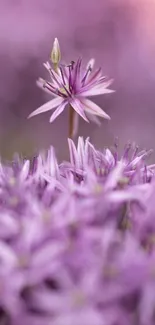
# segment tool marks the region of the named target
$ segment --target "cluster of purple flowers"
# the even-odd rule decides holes
[[[0,324],[7,325],[131,325],[155,325],[155,183],[154,172],[155,166],[146,166],[145,159],[150,152],[138,152],[138,148],[127,145],[121,158],[118,157],[117,146],[111,152],[108,148],[101,151],[95,149],[88,139],[84,140],[80,137],[76,148],[72,140],[68,139],[70,157],[69,162],[58,163],[52,146],[46,154],[40,154],[32,161],[23,161],[16,156],[11,165],[0,165]]]

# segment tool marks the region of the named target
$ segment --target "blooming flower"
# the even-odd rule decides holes
[[[44,112],[57,108],[50,118],[50,122],[53,122],[63,111],[67,105],[71,108],[70,115],[70,125],[71,129],[70,136],[74,135],[77,131],[78,119],[78,114],[86,121],[92,120],[98,124],[99,122],[96,116],[108,119],[110,118],[99,106],[85,97],[100,95],[113,92],[113,91],[108,88],[111,84],[113,80],[106,80],[106,77],[102,76],[101,68],[100,68],[93,72],[95,60],[91,59],[84,70],[82,70],[82,60],[80,57],[76,62],[72,61],[69,65],[57,64],[55,69],[51,66],[49,62],[44,64],[45,68],[48,70],[51,80],[47,81],[39,78],[38,85],[49,93],[54,96],[54,98],[37,109],[28,116],[31,117]],[[55,40],[52,53],[52,61],[54,65],[57,56],[59,63],[60,51],[58,44],[58,41]],[[76,113],[74,115],[73,109]]]
[[[51,146],[47,154],[39,153],[31,163],[29,160],[23,161],[16,156],[11,164],[0,164],[0,324],[22,325],[70,325],[74,324],[81,325],[89,324],[94,325],[153,325],[155,321],[154,309],[155,267],[155,253],[154,236],[155,232],[154,213],[154,189],[155,185],[154,176],[154,166],[146,166],[143,160],[147,152],[129,154],[129,147],[126,147],[123,156],[119,159],[116,151],[112,152],[108,149],[101,151],[96,149],[89,140],[79,137],[77,148],[72,140],[68,140],[70,152],[70,162],[58,164],[54,150]],[[122,181],[126,177],[128,181]]]
[[[151,150],[138,151],[138,147],[129,143],[125,146],[123,154],[120,156],[118,153],[118,147],[117,143],[112,150],[106,148],[103,150],[97,150],[90,142],[88,137],[85,141],[82,137],[78,137],[77,149],[72,139],[68,139],[69,150],[70,158],[70,162],[63,162],[60,167],[64,171],[70,170],[71,171],[80,178],[83,179],[88,165],[99,177],[103,181],[112,170],[119,164],[124,164],[124,171],[119,181],[120,186],[124,186],[129,182],[134,184],[145,183],[149,182],[154,174],[155,164],[149,165],[151,166],[146,166],[146,160],[150,154]]]

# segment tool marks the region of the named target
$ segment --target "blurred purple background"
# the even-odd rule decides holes
[[[0,113],[0,153],[3,157],[10,158],[15,150],[29,157],[40,148],[46,148],[51,144],[57,147],[57,153],[60,158],[65,158],[67,154],[67,112],[59,117],[52,125],[48,121],[50,113],[40,115],[27,121],[27,115],[50,98],[35,86],[36,79],[40,76],[45,77],[46,72],[42,64],[48,59],[54,37],[58,36],[61,46],[64,61],[76,59],[79,55],[83,56],[84,62],[91,57],[96,57],[97,65],[101,65],[105,74],[115,79],[113,86],[117,93],[94,98],[97,103],[102,105],[105,110],[111,117],[111,122],[104,120],[100,128],[94,125],[89,125],[81,120],[79,135],[90,136],[93,143],[101,148],[105,145],[112,145],[115,136],[119,136],[120,148],[127,140],[135,141],[142,147],[155,149],[155,34],[155,0],[23,0],[0,0]]]

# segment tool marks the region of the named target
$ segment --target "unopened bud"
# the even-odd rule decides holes
[[[57,38],[56,37],[53,43],[53,47],[51,53],[51,60],[54,65],[58,65],[59,61],[60,63],[61,55],[59,43]]]

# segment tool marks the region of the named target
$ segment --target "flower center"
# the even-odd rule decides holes
[[[62,95],[68,96],[68,93],[70,91],[68,86],[66,86],[66,89],[65,88],[59,88],[59,91]],[[68,91],[68,92],[67,91]]]
[[[14,186],[16,184],[16,180],[15,177],[11,176],[13,177],[10,177],[9,181],[9,185]]]
[[[115,266],[109,265],[105,266],[105,267],[103,271],[103,274],[105,278],[109,279],[114,278],[118,275],[118,271]]]
[[[18,197],[14,196],[10,198],[9,201],[10,205],[14,207],[15,207],[19,204],[19,200]]]
[[[21,268],[25,268],[28,267],[29,261],[28,256],[24,255],[20,255],[22,256],[19,256],[18,261],[19,265]]]
[[[96,184],[94,187],[94,193],[97,194],[101,194],[103,190],[102,186],[100,184]]]
[[[73,302],[76,308],[77,307],[82,307],[84,304],[86,300],[86,298],[83,292],[79,290],[76,290],[73,295]]]

